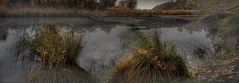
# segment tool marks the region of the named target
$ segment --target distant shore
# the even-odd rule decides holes
[[[91,10],[72,8],[62,8],[64,9],[56,8],[31,8],[25,7],[27,8],[22,7],[20,8],[0,8],[0,17],[55,17],[69,17],[86,16],[99,16],[120,17],[125,17],[123,16],[132,17],[148,17],[162,15],[194,15],[195,11],[187,10],[133,10],[121,8],[116,8],[105,10]],[[124,9],[124,11],[121,10]]]

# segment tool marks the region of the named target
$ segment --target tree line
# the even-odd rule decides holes
[[[42,7],[40,8],[48,7],[61,8],[59,7],[74,8],[78,8],[95,9],[104,9],[110,7],[115,7],[116,5],[117,0],[0,0],[0,6],[3,7]],[[120,0],[120,6],[123,6],[131,8],[135,8],[137,3],[137,0]]]

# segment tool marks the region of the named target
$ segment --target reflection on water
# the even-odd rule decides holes
[[[105,80],[112,67],[114,66],[118,59],[125,55],[134,45],[133,43],[139,38],[132,30],[130,26],[118,25],[103,25],[101,26],[86,27],[86,28],[82,27],[58,26],[59,28],[63,27],[68,27],[72,28],[75,32],[84,32],[86,37],[85,42],[86,44],[82,52],[79,56],[78,62],[81,68],[79,69],[72,68],[74,69],[64,67],[55,69],[49,70],[43,66],[36,67],[28,76],[25,72],[27,71],[23,64],[19,64],[14,56],[14,44],[16,41],[17,32],[23,30],[23,28],[13,27],[9,27],[7,31],[8,33],[5,41],[0,41],[0,66],[2,67],[0,70],[0,75],[1,83],[19,83],[24,82],[24,78],[27,77],[29,82],[34,82],[36,81],[40,83],[44,81],[50,82],[51,81],[60,81],[67,82],[78,81],[82,79],[87,81],[87,79],[83,78],[88,76],[83,74],[76,75],[76,73],[80,73],[84,70],[90,73],[97,78],[102,81],[97,82],[105,82],[103,80]],[[214,44],[212,39],[208,36],[209,32],[203,29],[199,31],[190,30],[180,27],[162,28],[164,27],[156,29],[160,32],[160,36],[163,41],[170,41],[175,43],[178,49],[189,64],[190,65],[197,65],[197,58],[193,57],[193,51],[195,46],[202,44],[206,46],[210,49],[214,50]],[[151,34],[152,30],[141,30],[140,32]],[[39,27],[37,26],[21,26],[26,28]],[[122,46],[125,40],[128,46]],[[41,80],[41,78],[45,78],[48,80]],[[39,77],[34,75],[38,73]],[[62,73],[63,74],[67,76],[63,76],[62,77]],[[68,76],[72,77],[67,77]]]
[[[123,26],[111,26],[115,28],[113,28],[109,31],[102,29],[104,27],[98,26],[96,26],[94,31],[90,32],[86,32],[86,41],[87,43],[80,56],[80,61],[79,59],[81,66],[95,73],[97,73],[97,76],[102,77],[102,76],[107,74],[108,72],[103,69],[110,69],[115,62],[115,60],[124,55],[124,51],[127,49],[121,49],[120,42],[120,36],[124,31],[128,30],[127,27]]]
[[[0,26],[1,30],[0,28],[0,41],[5,40],[6,40],[8,34],[7,29]]]
[[[0,83],[23,83],[25,74],[27,72],[25,68],[26,68],[25,65],[23,65],[16,61],[16,59],[14,55],[14,44],[16,41],[16,37],[17,33],[16,30],[8,29],[8,33],[7,37],[5,41],[0,41],[0,67],[1,65],[0,72]]]

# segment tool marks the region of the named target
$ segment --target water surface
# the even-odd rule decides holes
[[[51,22],[58,28],[64,30],[65,28],[69,28],[76,32],[83,32],[85,35],[85,46],[83,50],[79,56],[78,61],[79,65],[84,71],[89,73],[94,77],[101,83],[106,79],[112,69],[120,58],[127,55],[131,49],[135,47],[138,36],[132,28],[136,28],[135,27],[119,24],[111,24],[87,26],[83,26],[75,25],[75,23],[71,24],[65,24],[62,21],[59,25],[57,22]],[[34,71],[37,67],[37,65],[29,69],[29,66],[26,64],[21,64],[21,61],[17,61],[14,52],[14,48],[16,41],[18,33],[24,30],[30,30],[33,28],[40,28],[43,24],[25,23],[25,22],[13,24],[6,22],[0,25],[6,29],[1,31],[7,35],[6,38],[0,39],[0,83],[24,83],[26,79],[30,73],[28,72]],[[216,35],[210,36],[210,32],[205,29],[188,29],[183,26],[176,26],[172,27],[159,27],[156,29],[162,41],[174,42],[178,50],[186,61],[187,65],[192,66],[200,65],[200,59],[195,58],[193,55],[193,51],[195,46],[204,45],[213,51],[214,49],[213,47],[215,43],[214,40],[219,39]],[[141,29],[143,30],[136,30],[147,35],[152,35],[155,29]],[[149,28],[146,26],[135,26],[141,28]],[[78,22],[75,19],[74,22]],[[48,19],[47,21],[52,21]],[[26,21],[31,21],[30,19]],[[47,78],[51,78],[50,76]]]

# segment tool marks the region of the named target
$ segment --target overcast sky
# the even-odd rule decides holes
[[[138,0],[138,3],[137,8],[142,9],[151,9],[156,6],[160,4],[171,0]]]

